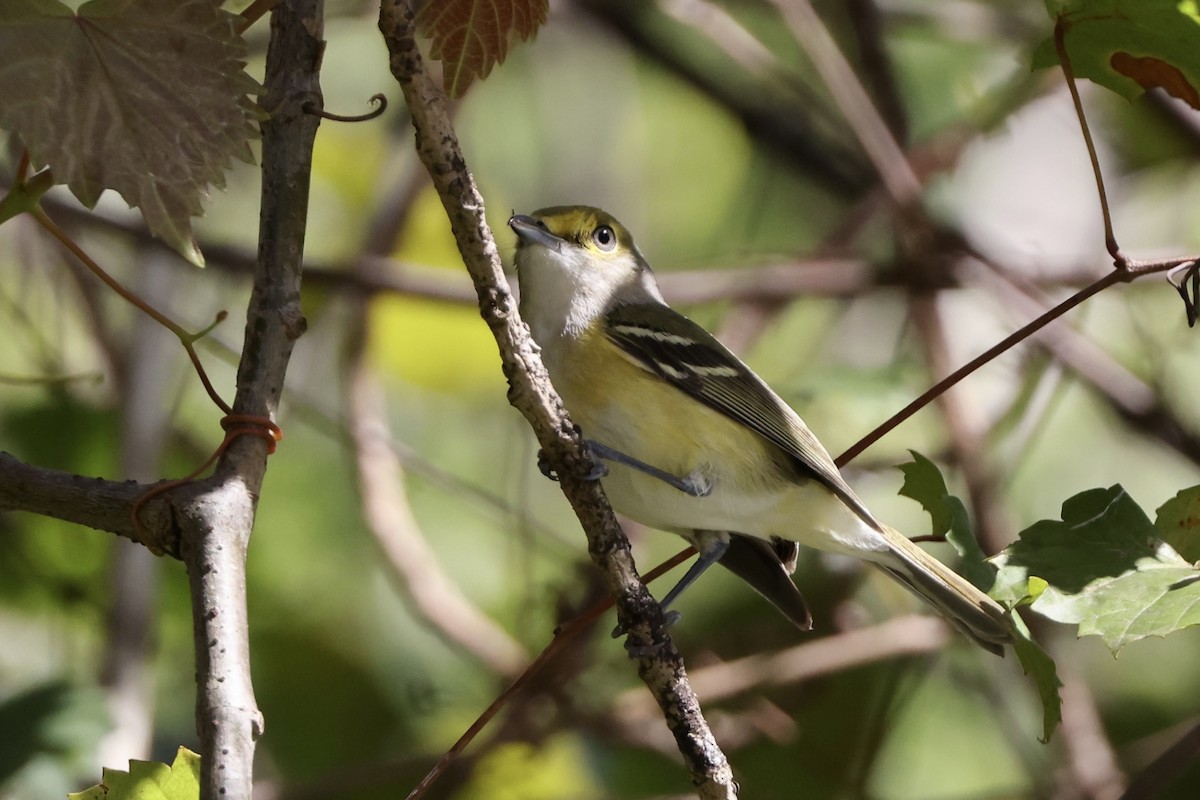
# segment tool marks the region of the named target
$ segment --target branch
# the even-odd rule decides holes
[[[89,478],[52,469],[27,464],[10,454],[0,451],[0,511],[25,511],[113,533],[145,546],[154,552],[178,557],[180,550],[178,533],[169,522],[170,515],[165,501],[152,501],[142,508],[140,519],[143,523],[139,531],[134,529],[130,516],[131,506],[152,486],[131,481],[118,482],[99,478]]]
[[[793,80],[787,69],[728,13],[698,7],[709,20],[700,24],[696,16],[679,15],[678,4],[647,3],[642,0],[574,0],[579,5],[637,51],[730,112],[742,124],[748,135],[780,158],[840,196],[856,196],[872,183],[871,175],[859,152],[849,145],[833,111],[827,108],[827,99]],[[723,52],[727,60],[714,70],[707,58],[697,57],[711,47]],[[660,4],[676,7],[659,10]],[[700,35],[687,36],[692,28]]]
[[[1120,800],[1150,800],[1161,796],[1162,791],[1188,767],[1194,764],[1200,752],[1200,724],[1196,724],[1188,729],[1184,735],[1143,769],[1130,783]]]
[[[1200,464],[1200,436],[1187,428],[1179,417],[1158,397],[1153,389],[1089,338],[1071,326],[1065,325],[1045,330],[1035,340],[1077,376],[1090,386],[1132,427],[1159,440],[1196,464]],[[1023,314],[1041,313],[1051,306],[1051,301],[1021,276],[975,254],[975,259],[989,269],[978,271],[988,290],[999,294]]]
[[[268,453],[267,443],[254,436],[242,436],[233,441],[223,454],[214,477],[180,491],[191,499],[180,510],[184,557],[191,587],[198,692],[197,719],[202,753],[201,796],[205,800],[251,797],[255,743],[263,728],[250,679],[245,559]],[[262,125],[262,189],[258,261],[249,304],[234,413],[270,419],[275,415],[294,341],[304,332],[305,322],[300,309],[300,269],[305,235],[312,148],[319,118],[303,112],[303,104],[320,100],[318,73],[323,46],[322,0],[291,0],[272,11],[263,105],[270,116]]]
[[[1063,714],[1062,735],[1066,753],[1069,779],[1081,796],[1093,800],[1117,800],[1123,795],[1125,780],[1106,732],[1092,691],[1078,674],[1064,673],[1062,686]]]
[[[593,466],[582,450],[582,442],[551,385],[526,327],[521,323],[501,267],[498,250],[484,219],[483,201],[468,170],[446,111],[446,99],[428,74],[416,42],[412,9],[402,0],[386,0],[381,5],[380,28],[389,51],[391,70],[403,91],[416,133],[417,152],[432,178],[448,216],[465,265],[476,286],[481,312],[498,343],[504,371],[510,385],[509,400],[530,422],[550,464],[561,478],[561,487],[583,525],[592,558],[603,571],[608,588],[616,601],[620,623],[629,631],[629,642],[639,651],[654,653],[639,658],[639,673],[657,699],[702,798],[736,798],[731,769],[700,712],[698,700],[689,686],[680,656],[664,630],[661,610],[638,578],[627,540],[616,521],[598,482],[585,479]]]
[[[390,568],[390,576],[415,611],[447,641],[478,660],[493,672],[508,678],[519,674],[530,658],[522,646],[472,602],[446,574],[413,513],[406,490],[404,469],[387,415],[384,391],[368,363],[367,344],[370,339],[370,293],[350,295],[342,377],[345,388],[346,426],[353,453],[363,519]],[[373,218],[362,251],[350,275],[370,275],[376,268],[379,253],[389,252],[418,192],[429,180],[423,172],[393,187]]]
[[[710,701],[730,698],[752,691],[795,684],[876,662],[939,651],[951,640],[950,628],[942,619],[926,615],[913,614],[893,618],[879,624],[811,640],[774,653],[757,654],[696,669],[692,675],[692,683]],[[643,724],[648,711],[640,693],[626,691],[613,702],[614,716],[630,724]]]
[[[921,194],[921,185],[904,152],[897,143],[843,54],[808,0],[773,0],[791,31],[810,59],[871,160],[890,196],[897,206],[905,207],[915,202]]]

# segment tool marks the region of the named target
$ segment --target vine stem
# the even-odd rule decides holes
[[[1126,260],[1117,243],[1112,223],[1110,209],[1096,149],[1081,101],[1069,55],[1065,43],[1065,34],[1069,24],[1062,15],[1058,15],[1054,31],[1054,43],[1072,100],[1089,157],[1097,187],[1104,225],[1106,249],[1118,265]]]
[[[194,348],[194,343],[206,335],[228,315],[224,310],[218,312],[213,323],[197,333],[191,333],[160,312],[135,293],[124,286],[106,271],[38,206],[30,212],[42,227],[55,238],[91,272],[122,298],[145,313],[176,336],[184,347],[210,399],[227,415],[232,413],[232,409],[218,394],[210,381]]]
[[[837,466],[842,467],[933,400],[979,368],[1097,293],[1116,283],[1133,279],[1130,272],[1124,269],[1117,269],[1091,284],[1021,328],[938,382],[835,459]]]

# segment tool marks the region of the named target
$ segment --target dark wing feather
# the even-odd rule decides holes
[[[801,630],[809,632],[812,628],[812,617],[802,594],[789,576],[788,565],[780,561],[777,544],[737,534],[731,534],[728,548],[718,563],[732,572],[747,583],[777,608]],[[795,566],[793,557],[791,568]]]
[[[845,482],[824,447],[790,407],[754,373],[705,329],[667,306],[658,304],[627,304],[615,307],[606,317],[606,332],[611,341],[647,369],[706,405],[753,430],[792,456],[802,470],[817,479],[841,499],[872,527],[879,529],[879,524]]]

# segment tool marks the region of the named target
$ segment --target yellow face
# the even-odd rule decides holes
[[[634,244],[629,231],[607,212],[589,206],[560,206],[541,209],[530,215],[514,215],[508,223],[518,236],[516,262],[521,284],[521,313],[544,348],[549,338],[563,334],[577,335],[596,320],[612,304],[632,295],[660,299],[649,268]]]
[[[538,210],[529,216],[539,228],[566,244],[586,251],[590,256],[603,262],[629,253],[635,249],[630,234],[612,215],[598,208],[586,206],[556,206]],[[522,238],[517,247],[523,247],[530,243],[522,232],[518,231]]]

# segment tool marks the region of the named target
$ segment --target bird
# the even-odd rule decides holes
[[[845,480],[822,444],[787,403],[710,332],[666,304],[650,267],[625,226],[600,208],[571,204],[511,216],[507,223],[517,237],[515,261],[520,293],[518,309],[540,351],[550,379],[600,469],[596,474],[614,510],[651,528],[676,533],[695,546],[699,557],[661,603],[665,609],[713,563],[721,564],[750,585],[802,630],[812,629],[811,612],[792,578],[800,546],[859,558],[900,582],[987,650],[1002,655],[1013,634],[1007,610],[896,530],[878,521]]]

